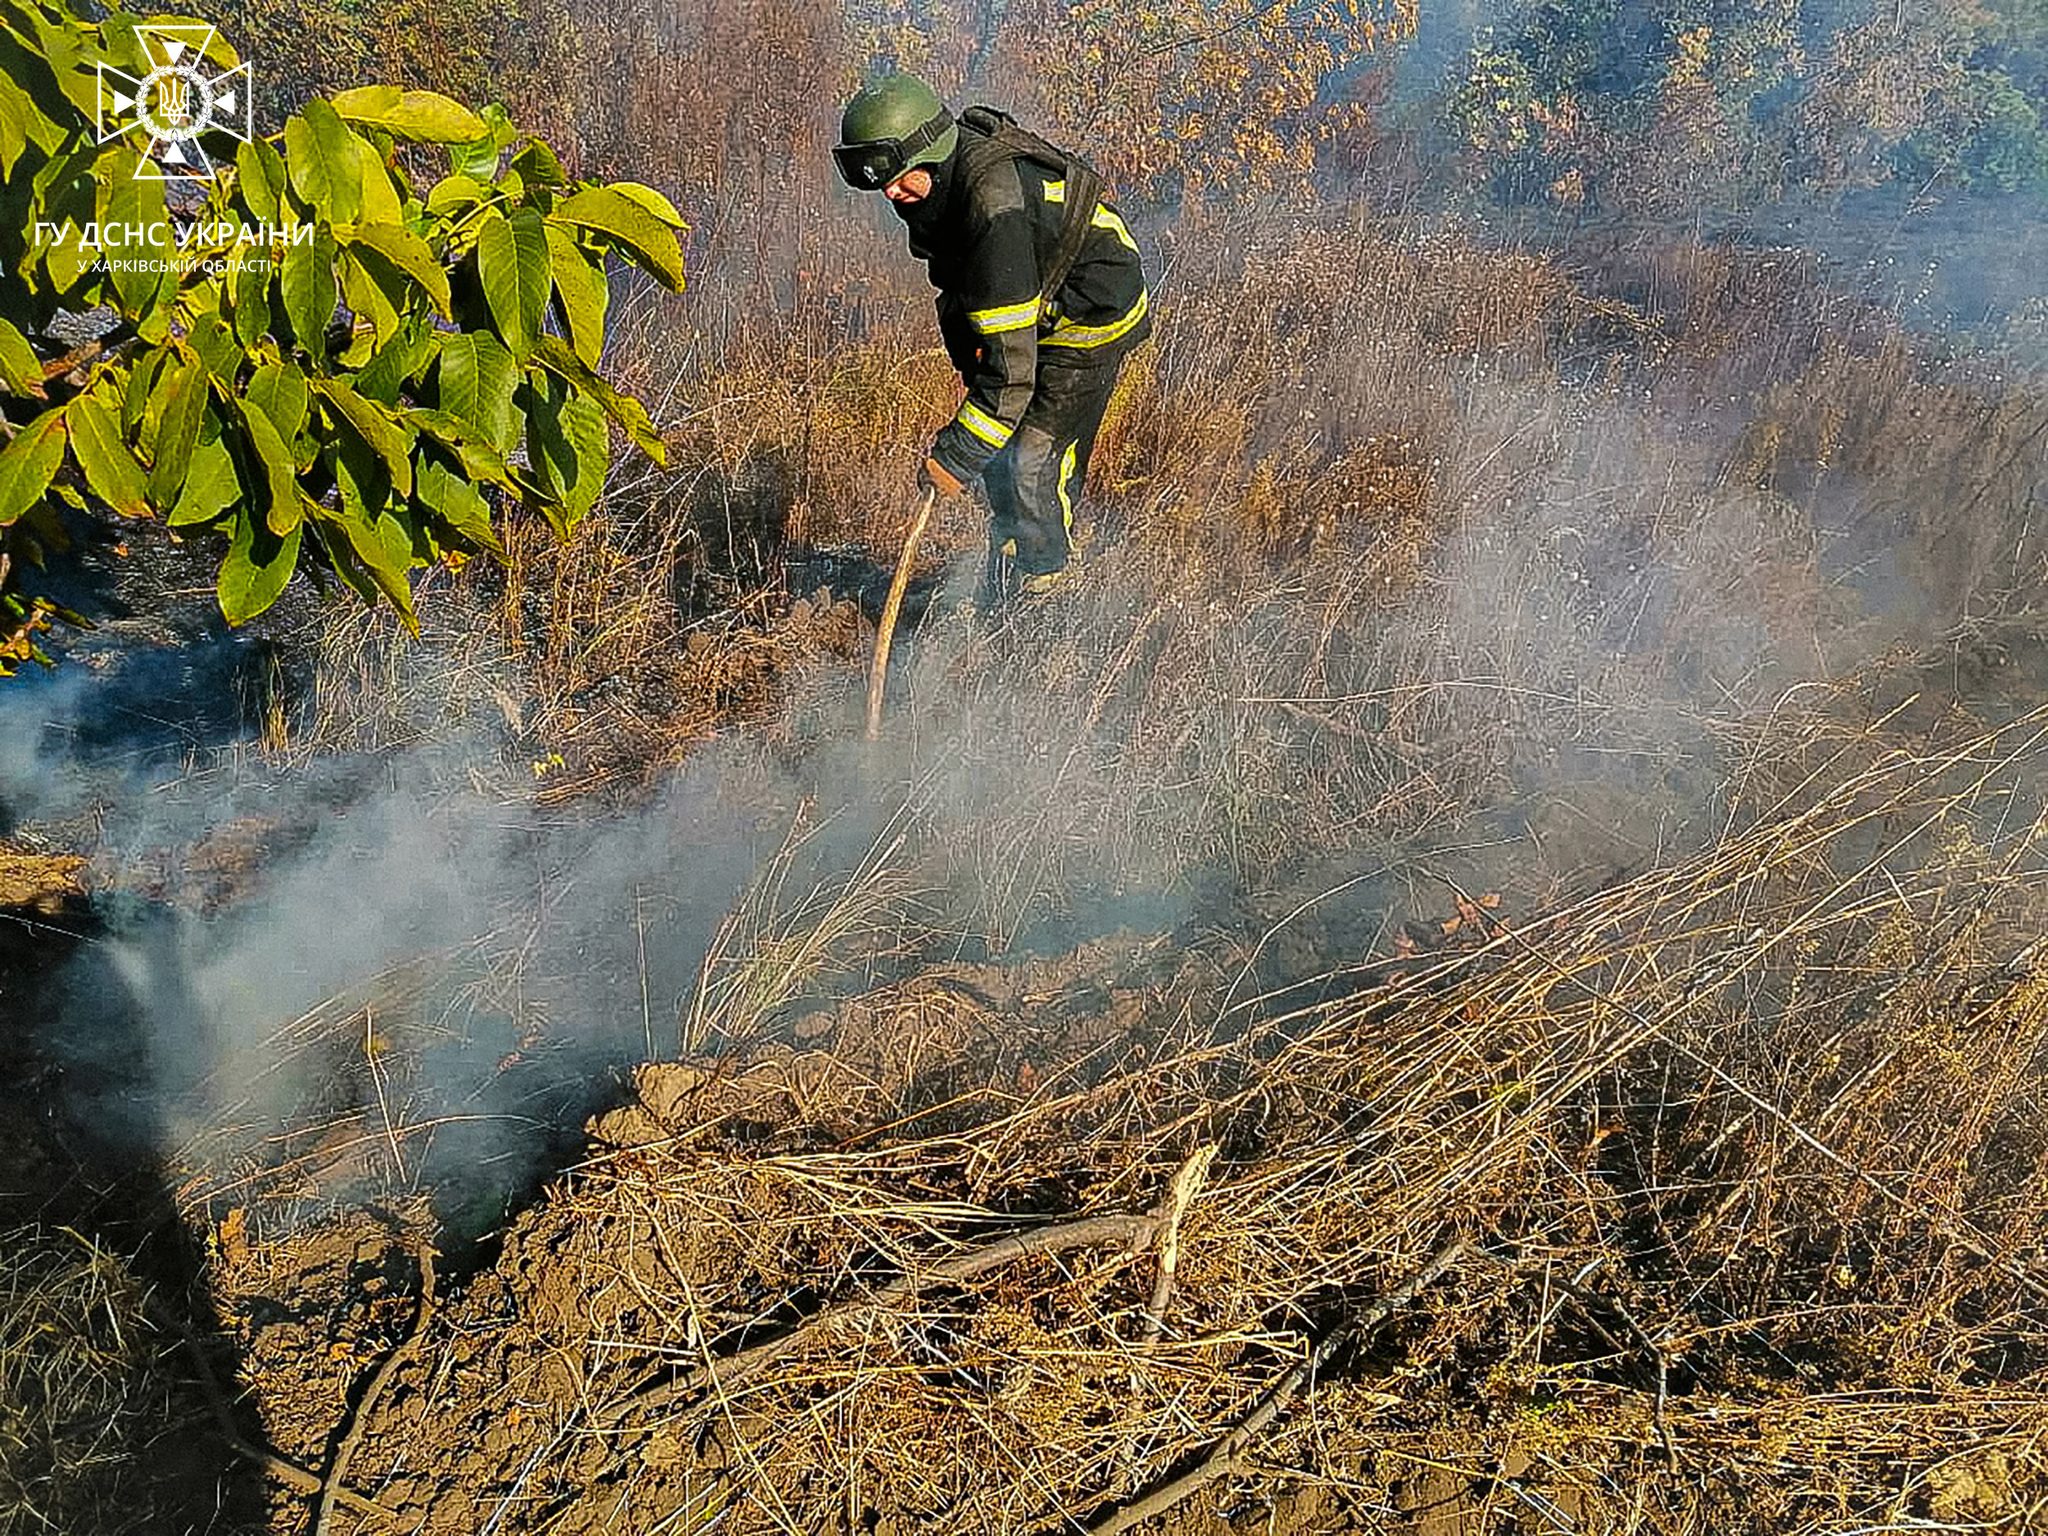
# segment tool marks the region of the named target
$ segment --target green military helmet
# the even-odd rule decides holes
[[[878,191],[915,166],[944,164],[958,143],[958,129],[939,95],[923,80],[911,74],[895,74],[870,82],[848,103],[842,119],[841,142],[832,150],[842,178],[856,190]]]

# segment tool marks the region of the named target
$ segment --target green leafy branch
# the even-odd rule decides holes
[[[97,143],[98,63],[145,76],[153,63],[129,13],[87,24],[44,0],[0,0],[0,532],[0,676],[44,654],[37,637],[55,621],[83,621],[22,585],[23,574],[69,543],[65,512],[159,519],[182,534],[217,534],[219,607],[233,625],[266,611],[301,567],[413,619],[412,572],[501,547],[496,520],[504,506],[537,510],[565,537],[596,500],[609,469],[613,429],[658,463],[664,448],[643,407],[600,376],[613,256],[680,290],[682,218],[661,194],[643,185],[572,180],[545,142],[520,135],[499,106],[479,113],[436,93],[376,84],[310,102],[277,133],[244,143],[215,128],[199,142],[230,163],[179,210],[132,142]],[[105,309],[119,322],[95,343],[66,349],[59,317]],[[216,32],[206,62],[226,70],[239,62]],[[417,186],[408,167],[446,165],[432,185]]]

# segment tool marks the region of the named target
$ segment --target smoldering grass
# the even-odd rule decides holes
[[[1311,1412],[1277,1421],[1237,1472],[1257,1486],[1336,1478],[1394,1504],[1403,1466],[1549,1458],[1537,1492],[1616,1532],[1705,1534],[1762,1509],[1774,1529],[1814,1534],[1855,1522],[2008,1514],[2048,1488],[2036,1438],[2048,1412],[2035,1339],[2048,1292],[2033,1171],[2048,1151],[2033,1069],[2048,1041],[2042,973],[2026,959],[2048,914],[2042,824],[2005,814],[2006,791],[2038,780],[2048,714],[1906,751],[1884,732],[1759,759],[1771,781],[1744,801],[1771,810],[1693,859],[1667,863],[1556,910],[1488,920],[1480,948],[1216,1028],[1225,977],[1191,957],[1167,971],[1141,1037],[1079,1035],[1051,1058],[1028,1001],[1002,1026],[932,1040],[916,1069],[1002,1084],[1026,1060],[1053,1091],[953,1095],[881,1128],[861,1060],[806,1078],[807,1114],[770,1141],[720,1125],[718,1096],[791,1068],[771,1049],[738,1058],[687,1139],[624,1146],[577,1169],[535,1215],[521,1251],[575,1272],[580,1341],[549,1324],[550,1365],[579,1381],[530,1432],[545,1445],[575,1410],[621,1450],[605,1460],[635,1509],[660,1510],[707,1464],[639,1456],[647,1434],[707,1445],[740,1530],[822,1527],[844,1505],[1014,1534],[1086,1526],[1213,1447],[1350,1310],[1391,1289],[1454,1232],[1474,1243],[1466,1260],[1367,1352],[1314,1382]],[[1176,1283],[1157,1345],[1146,1320],[1157,1268],[1143,1240],[1055,1255],[1023,1247],[963,1280],[958,1263],[993,1242],[1100,1215],[1139,1220],[1163,1207],[1192,1147],[1224,1148],[1185,1213]],[[772,1371],[734,1370],[708,1395],[689,1385],[707,1358],[733,1363],[765,1337],[780,1341]],[[505,1337],[512,1382],[538,1381],[517,1323]],[[892,983],[877,1007],[898,1018],[914,979]]]
[[[713,1049],[741,1048],[760,1038],[777,1013],[831,976],[876,957],[898,942],[913,894],[900,861],[908,833],[894,821],[883,826],[851,869],[808,876],[804,871],[809,844],[823,829],[801,818],[719,926],[707,948],[696,986],[679,1015],[679,1046],[684,1058],[700,1057]]]

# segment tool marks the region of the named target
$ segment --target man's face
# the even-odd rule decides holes
[[[894,203],[903,206],[915,205],[930,195],[933,187],[933,175],[928,168],[920,166],[908,170],[884,187],[885,196]]]

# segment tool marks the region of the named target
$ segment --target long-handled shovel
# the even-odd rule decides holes
[[[922,495],[910,524],[879,621],[867,695],[866,739],[871,742],[879,739],[887,670],[893,634],[914,561],[916,549],[935,505],[936,492],[928,488]]]

